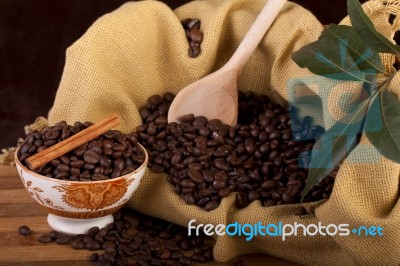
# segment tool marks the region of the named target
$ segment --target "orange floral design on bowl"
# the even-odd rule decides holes
[[[134,177],[129,179],[118,179],[113,181],[96,183],[96,182],[88,184],[71,183],[69,184],[62,184],[58,186],[52,186],[60,192],[65,192],[62,196],[63,202],[69,206],[78,209],[99,210],[112,205],[118,202],[127,192],[128,186],[134,181]]]

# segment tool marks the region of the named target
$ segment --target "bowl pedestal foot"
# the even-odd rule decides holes
[[[57,216],[50,213],[47,218],[48,223],[52,229],[62,233],[70,234],[74,235],[81,234],[85,234],[91,228],[95,226],[99,227],[100,229],[113,222],[114,220],[112,214],[97,218],[87,219],[68,218]]]

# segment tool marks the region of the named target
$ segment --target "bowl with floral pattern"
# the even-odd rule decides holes
[[[38,174],[24,166],[18,159],[18,149],[15,154],[15,161],[17,170],[23,184],[31,197],[49,213],[47,219],[50,226],[57,231],[70,234],[84,234],[92,227],[97,226],[101,228],[114,221],[112,214],[121,208],[132,196],[138,187],[145,172],[148,160],[148,155],[144,147],[139,144],[145,158],[143,163],[134,171],[120,177],[98,181],[70,181],[57,179]]]

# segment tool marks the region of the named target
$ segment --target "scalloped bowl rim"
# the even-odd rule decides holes
[[[90,181],[76,181],[62,180],[45,176],[32,171],[23,165],[22,164],[19,160],[17,155],[19,150],[21,146],[16,149],[14,156],[14,160],[17,165],[24,171],[30,174],[35,177],[43,179],[47,181],[51,181],[56,182],[70,184],[81,184],[102,183],[108,183],[106,182],[121,180],[136,174],[142,170],[147,167],[148,159],[148,155],[147,151],[144,147],[144,146],[139,143],[137,143],[145,154],[145,159],[144,161],[138,168],[131,172],[125,175],[116,178],[106,179],[108,180]]]

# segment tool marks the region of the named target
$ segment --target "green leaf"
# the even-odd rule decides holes
[[[363,41],[368,45],[374,50],[378,52],[395,54],[400,55],[400,47],[392,43],[384,36],[377,31],[368,16],[364,12],[360,3],[358,0],[347,0],[347,6],[348,12],[353,28]]]
[[[362,132],[364,126],[365,118],[369,105],[370,99],[366,99],[354,108],[354,111],[346,115],[343,119],[338,122],[322,135],[316,142],[312,151],[308,175],[304,189],[302,192],[302,201],[312,187],[325,177],[353,150],[357,143],[357,135]]]
[[[361,81],[370,83],[365,76],[367,74],[372,74],[384,72],[379,54],[365,45],[352,28],[348,26],[346,26],[332,24],[324,30],[318,40],[305,46],[292,54],[292,59],[301,67],[306,67],[313,73],[334,79],[345,80]]]
[[[370,110],[368,113],[366,121],[366,134],[371,143],[376,147],[380,154],[397,163],[400,163],[400,102],[395,95],[386,89],[380,92],[378,97],[372,102]],[[380,130],[371,130],[371,127],[376,127],[376,125],[380,125]]]

